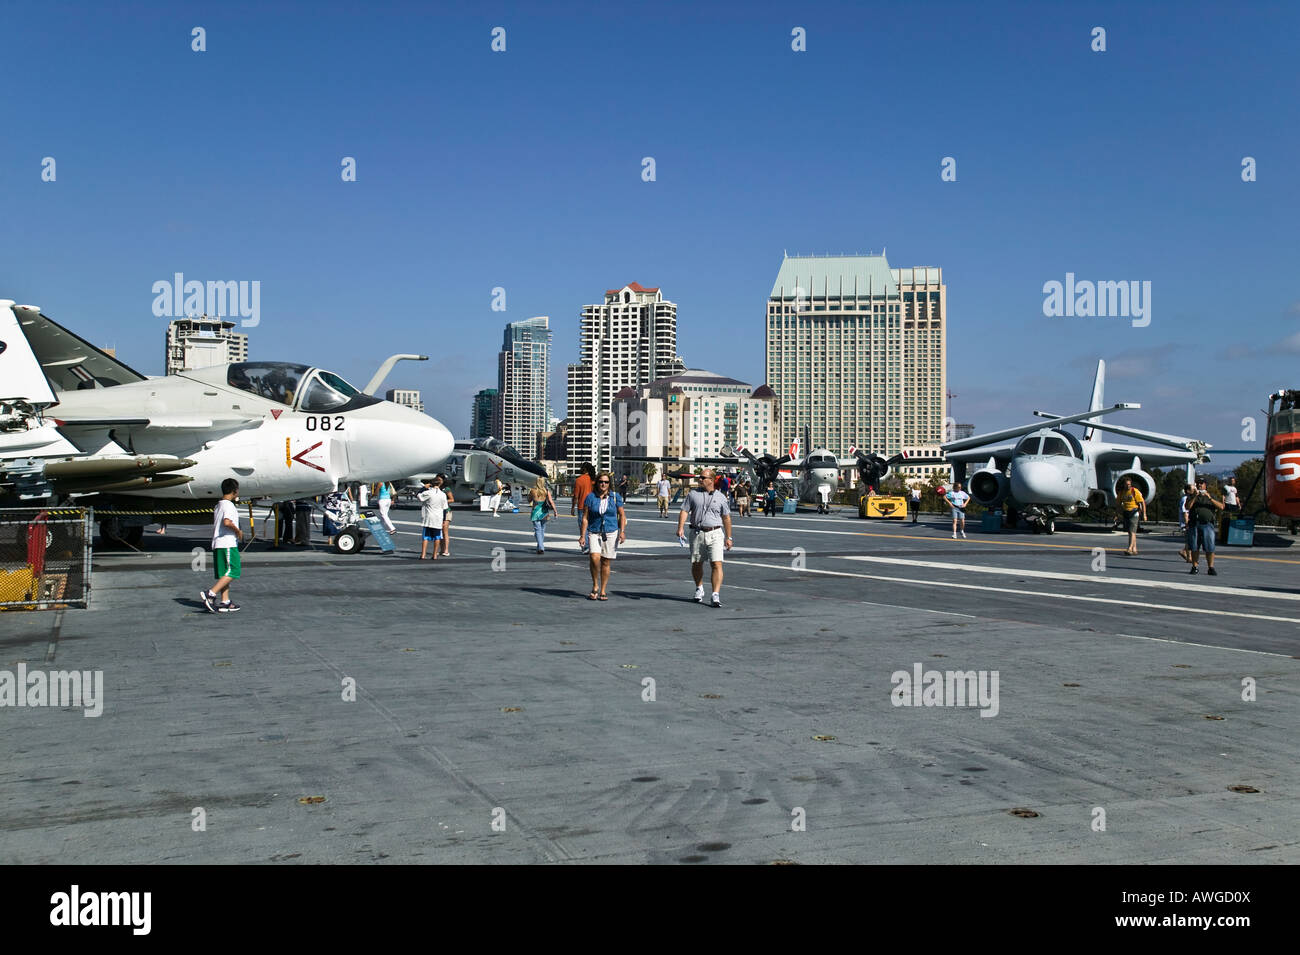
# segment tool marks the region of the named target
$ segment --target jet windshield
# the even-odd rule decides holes
[[[1015,448],[1014,452],[1014,456],[1035,455],[1039,453],[1039,449],[1042,438],[1040,434],[1035,433],[1022,438]]]
[[[245,362],[228,365],[227,382],[230,386],[285,405],[292,405],[299,390],[300,381],[309,370],[309,366],[282,362]]]
[[[364,397],[360,391],[335,374],[319,369],[307,383],[302,395],[299,411],[317,413],[337,411],[360,397]]]
[[[1043,439],[1043,443],[1042,454],[1049,456],[1061,456],[1072,457],[1071,448],[1064,438],[1048,436]]]

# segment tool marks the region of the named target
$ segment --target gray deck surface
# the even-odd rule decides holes
[[[738,519],[720,610],[692,603],[687,557],[652,507],[629,506],[630,541],[617,560],[608,603],[585,600],[590,584],[564,501],[545,556],[536,555],[527,517],[456,511],[449,560],[418,562],[417,509],[397,509],[399,554],[274,551],[257,541],[245,552],[237,615],[208,615],[196,597],[212,573],[192,570],[190,547],[207,545],[207,529],[172,527],[165,539],[146,534],[145,553],[97,553],[91,610],[0,615],[0,668],[103,670],[106,700],[101,718],[57,708],[0,709],[0,861],[13,863],[544,862],[1300,863],[1300,551],[1279,537],[1256,549],[1220,548],[1219,577],[1189,576],[1170,534],[1144,535],[1137,558],[1121,557],[1122,535],[1097,532],[979,534],[955,542],[937,515],[916,526],[858,520],[851,512]],[[894,707],[890,674],[918,663],[932,669],[998,671],[1000,711],[991,719],[966,706]],[[1093,547],[1107,547],[1105,571],[1093,571]],[[1242,701],[1245,677],[1257,681],[1257,701]],[[206,810],[206,831],[192,831],[193,808]],[[356,702],[342,700],[343,679],[356,680]],[[655,701],[643,701],[643,679],[654,679]],[[494,808],[504,809],[504,832],[492,830]],[[1105,810],[1105,832],[1092,829],[1096,807]],[[791,830],[801,808],[806,830]]]

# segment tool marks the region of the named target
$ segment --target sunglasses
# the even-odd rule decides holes
[[[607,480],[601,480],[596,483],[600,485],[608,484],[611,483]]]

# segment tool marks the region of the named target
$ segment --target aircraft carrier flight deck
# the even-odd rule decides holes
[[[54,707],[9,711],[10,756],[0,770],[6,862],[32,863],[610,862],[615,863],[1300,863],[1300,586],[1300,553],[1289,537],[1258,534],[1255,548],[1219,547],[1216,577],[1189,575],[1169,526],[1141,535],[1137,557],[1123,556],[1123,534],[1063,525],[1055,536],[978,531],[953,541],[949,522],[932,513],[917,526],[857,519],[856,511],[736,518],[719,610],[693,602],[687,554],[653,506],[628,505],[628,540],[615,563],[608,602],[586,600],[590,581],[565,499],[539,556],[527,516],[455,510],[449,559],[418,561],[418,509],[396,508],[398,553],[338,555],[323,548],[275,550],[259,539],[244,551],[238,614],[208,614],[197,596],[212,574],[195,568],[192,548],[207,548],[208,528],[172,527],[164,538],[147,533],[142,552],[96,552],[90,610],[5,614],[0,666],[103,672],[102,716]]]

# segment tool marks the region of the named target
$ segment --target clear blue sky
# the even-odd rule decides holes
[[[251,330],[251,356],[319,363],[362,385],[385,355],[404,350],[433,355],[424,366],[400,365],[387,384],[421,388],[430,412],[464,435],[474,391],[494,384],[503,323],[546,313],[554,326],[553,403],[564,408],[564,364],[576,360],[579,309],[630,280],[661,288],[679,307],[679,351],[690,365],[761,383],[765,302],[783,253],[887,251],[892,266],[942,266],[949,294],[949,382],[956,418],[984,430],[1021,423],[1035,407],[1068,413],[1084,406],[1096,356],[1111,361],[1109,399],[1143,402],[1131,423],[1241,447],[1240,418],[1257,413],[1272,388],[1299,386],[1300,318],[1295,214],[1300,196],[1296,63],[1300,9],[1295,3],[743,4],[347,4],[19,3],[0,6],[7,67],[0,95],[0,296],[32,304],[147,373],[161,373],[165,320],[152,315],[152,284],[182,271],[187,278],[261,281],[261,326]],[[1070,272],[1082,279],[1151,281],[1152,324],[1140,329],[1121,319],[1044,317],[1042,284]],[[340,181],[342,157],[357,158],[358,182]],[[641,181],[641,157],[656,158],[657,182]],[[506,27],[507,52],[489,50],[494,26]],[[939,180],[944,156],[957,159],[957,182]],[[490,310],[492,287],[507,289],[507,312]],[[1242,157],[1257,159],[1257,182],[1241,181]],[[192,27],[206,28],[207,52],[191,51]],[[57,182],[40,181],[44,156],[56,158]],[[1106,53],[1089,49],[1094,26],[1106,28]],[[793,27],[807,29],[807,52],[791,51]]]

